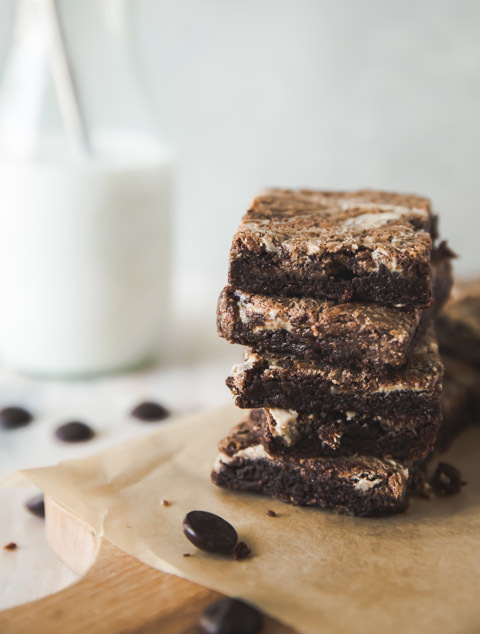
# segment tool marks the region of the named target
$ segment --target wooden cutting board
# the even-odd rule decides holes
[[[0,612],[0,633],[5,634],[98,634],[126,633],[159,634],[193,634],[200,631],[197,624],[200,614],[205,606],[222,595],[178,577],[161,572],[144,564],[120,550],[104,539],[95,536],[83,521],[47,498],[46,503],[46,529],[48,542],[57,555],[72,569],[83,576],[78,582],[60,592],[37,601]],[[266,616],[262,634],[293,634],[293,630]]]

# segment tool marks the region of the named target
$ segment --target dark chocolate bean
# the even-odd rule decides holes
[[[87,441],[94,437],[95,433],[89,425],[79,421],[71,421],[62,425],[56,429],[55,434],[58,439],[64,442],[70,443]]]
[[[188,513],[183,521],[183,530],[186,537],[198,548],[209,552],[224,553],[231,553],[236,545],[238,537],[236,531],[231,524],[222,518],[209,512],[196,510]]]
[[[436,494],[445,496],[458,494],[467,483],[464,481],[461,473],[457,468],[450,464],[445,462],[440,462],[437,467],[432,480],[432,486]]]
[[[256,634],[260,632],[262,627],[262,615],[260,611],[252,605],[239,599],[231,598],[224,598],[209,604],[204,611],[200,621],[200,625],[203,631],[207,634]]]
[[[150,422],[161,421],[169,416],[169,411],[163,406],[157,403],[148,401],[137,405],[132,411],[130,415],[138,419],[146,422]]]
[[[43,494],[39,494],[26,502],[25,507],[34,515],[41,518],[45,518],[45,507],[44,498]]]
[[[19,407],[7,407],[0,410],[0,427],[7,429],[15,429],[29,424],[33,419],[32,415],[26,409]]]

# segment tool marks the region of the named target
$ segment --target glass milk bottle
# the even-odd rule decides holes
[[[7,57],[0,92],[0,355],[3,364],[28,373],[61,377],[97,374],[132,367],[155,353],[168,338],[167,326],[172,169],[170,153],[159,141],[150,120],[147,100],[142,94],[130,46],[131,7],[121,0],[17,0],[12,43]]]

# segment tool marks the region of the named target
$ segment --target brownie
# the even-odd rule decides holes
[[[382,368],[386,365],[397,366],[404,365],[410,351],[421,316],[421,311],[413,309],[404,311],[396,308],[358,302],[337,304],[329,300],[320,300],[309,298],[285,298],[246,293],[226,287],[219,298],[217,326],[219,334],[230,342],[249,346],[260,352],[267,351],[352,366],[368,365],[374,368]]]
[[[261,444],[259,430],[252,419],[247,419],[235,427],[229,436],[219,443],[219,454],[212,473],[212,481],[219,486],[230,489],[266,494],[292,504],[332,509],[340,513],[362,516],[376,516],[405,511],[408,504],[409,490],[409,467],[389,459],[382,459],[371,456],[328,457],[306,458],[271,457]]]
[[[276,296],[325,298],[340,301],[365,301],[410,308],[428,307],[431,303],[431,267],[432,235],[435,224],[428,199],[419,196],[368,190],[352,192],[340,192],[270,189],[256,197],[241,222],[230,251],[229,284],[234,288],[245,292]]]
[[[440,451],[446,449],[457,436],[469,425],[480,422],[480,371],[476,367],[447,355],[443,353],[442,358],[445,369],[443,380],[443,420],[438,437],[437,447]]]
[[[395,371],[389,371],[377,376],[364,369],[343,368],[332,365],[289,356],[270,353],[260,354],[247,350],[245,361],[234,366],[226,382],[235,397],[236,405],[242,408],[277,408],[309,413],[331,409],[344,412],[352,411],[386,418],[396,416],[416,417],[418,422],[439,414],[441,410],[441,381],[443,368],[439,354],[434,327],[432,322],[427,330],[418,341],[405,367]]]
[[[451,300],[447,304],[437,320],[437,329],[440,348],[451,356],[468,362],[480,368],[480,278],[459,283],[454,289]]]
[[[400,416],[391,418],[374,415],[367,415],[356,412],[328,410],[315,413],[298,413],[292,410],[276,409],[252,410],[252,415],[261,430],[262,443],[268,452],[273,456],[312,457],[321,456],[349,456],[357,454],[390,457],[402,461],[425,458],[435,447],[441,416],[426,415],[419,418]]]

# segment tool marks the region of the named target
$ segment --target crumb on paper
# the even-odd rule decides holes
[[[245,542],[241,541],[236,544],[233,550],[233,560],[238,561],[248,558],[252,553],[252,552],[248,545]]]
[[[17,549],[17,544],[13,542],[11,542],[4,546],[5,551],[6,550],[8,550],[12,551]]]
[[[192,556],[191,553],[185,553],[184,552],[183,557],[190,557]]]
[[[267,516],[270,517],[274,518],[277,517],[277,513],[274,510],[270,509],[266,511]]]
[[[163,499],[161,500],[161,504],[163,507],[167,507],[171,505],[171,502],[167,501],[169,500]]]
[[[433,476],[432,485],[433,489],[437,495],[444,496],[457,495],[467,483],[463,478],[462,474],[459,469],[448,463],[444,462],[440,462]]]

